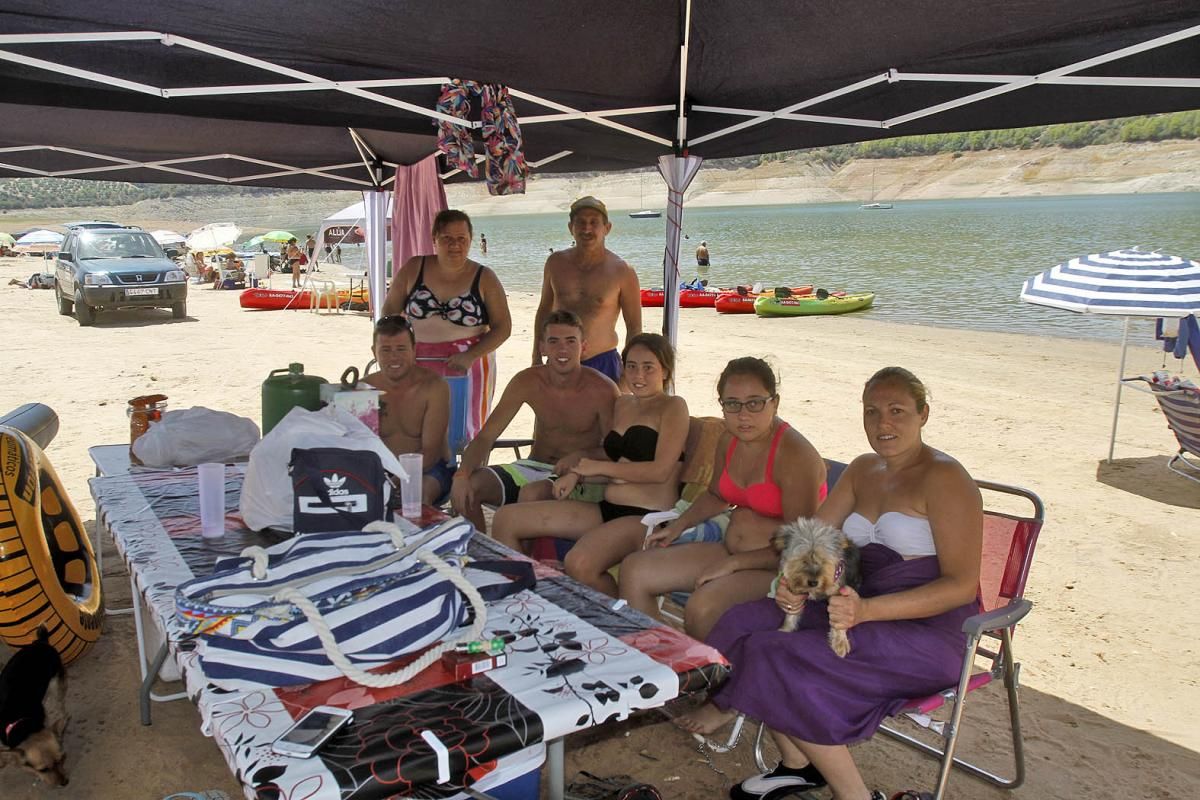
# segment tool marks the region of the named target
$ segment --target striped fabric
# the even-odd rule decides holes
[[[407,552],[417,545],[445,557],[464,554],[474,528],[461,517],[407,536],[405,550],[397,550],[386,533],[360,532],[304,535],[267,549],[269,555],[266,579],[253,579],[248,558],[218,560],[215,574],[179,585],[176,595],[177,617],[188,632],[200,636],[199,652],[204,672],[214,683],[248,681],[273,686],[286,686],[338,677],[342,673],[330,662],[306,617],[294,606],[269,599],[284,586],[296,588],[316,603],[344,654],[362,669],[384,664],[440,641],[466,620],[468,607],[458,589]]]
[[[1151,387],[1170,428],[1179,442],[1181,454],[1185,452],[1200,457],[1200,393],[1193,389],[1165,390],[1157,384],[1151,383]]]
[[[1085,313],[1154,317],[1181,317],[1200,311],[1200,263],[1179,257],[1135,250],[1115,251],[1073,259],[1025,281],[1020,298],[1031,303]]]

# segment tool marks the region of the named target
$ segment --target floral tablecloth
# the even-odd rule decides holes
[[[404,685],[390,689],[369,689],[343,679],[284,689],[247,685],[235,691],[209,683],[174,618],[174,587],[209,570],[217,557],[236,554],[246,546],[275,544],[283,535],[247,531],[237,511],[244,467],[226,467],[226,536],[214,540],[200,537],[196,469],[136,473],[91,479],[99,523],[109,529],[160,632],[166,636],[202,718],[202,731],[212,736],[250,798],[450,798],[466,785],[482,791],[540,763],[545,743],[643,709],[659,707],[680,694],[701,690],[723,679],[728,665],[715,650],[624,606],[550,569],[537,566],[537,587],[490,604],[486,635],[517,634],[508,648],[508,665],[459,683],[437,664]],[[312,759],[290,759],[271,754],[270,743],[307,709],[322,704],[352,708],[355,718]],[[451,781],[438,785],[436,754],[419,733],[431,730],[450,752]],[[522,558],[478,533],[468,552],[478,559]],[[562,660],[578,661],[579,670],[563,674],[550,667]],[[429,508],[425,522],[435,522],[441,513]]]

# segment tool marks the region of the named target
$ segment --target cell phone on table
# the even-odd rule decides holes
[[[316,706],[309,711],[273,742],[272,751],[277,754],[292,757],[304,758],[311,757],[339,730],[353,718],[353,711],[330,706]]]

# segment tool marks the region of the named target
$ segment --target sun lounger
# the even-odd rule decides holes
[[[1191,382],[1160,372],[1153,376],[1124,379],[1125,383],[1144,382],[1157,400],[1169,427],[1174,434],[1180,446],[1178,451],[1169,459],[1166,466],[1169,470],[1190,480],[1200,482],[1200,389]]]

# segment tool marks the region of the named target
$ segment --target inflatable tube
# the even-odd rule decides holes
[[[15,648],[34,642],[39,626],[48,629],[50,644],[58,650],[65,663],[80,657],[99,638],[103,617],[102,584],[92,548],[76,510],[62,490],[57,474],[38,446],[25,434],[12,427],[0,427],[0,638]]]
[[[47,448],[58,432],[59,422],[57,415],[49,406],[39,403],[27,403],[0,417],[0,426],[9,426],[21,431],[31,438],[40,448]]]

